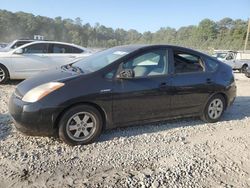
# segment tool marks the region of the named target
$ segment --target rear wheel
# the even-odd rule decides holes
[[[201,117],[202,120],[206,122],[212,123],[216,122],[220,119],[224,112],[226,107],[226,103],[225,98],[221,95],[218,94],[209,99],[209,101],[208,101]]]
[[[9,73],[6,67],[0,64],[0,84],[2,84],[6,83],[9,79]]]
[[[101,115],[97,109],[91,106],[87,105],[81,105],[70,108],[64,115],[63,115],[59,123],[59,136],[61,140],[70,145],[83,145],[88,144],[92,142],[100,135],[102,128],[102,119]]]
[[[243,65],[240,72],[243,73],[245,73],[248,67],[248,65],[244,64],[246,65]]]

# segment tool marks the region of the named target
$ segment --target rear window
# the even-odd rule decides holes
[[[199,72],[203,72],[205,71],[205,67],[203,62],[201,58],[200,57],[189,53],[177,51],[174,51],[174,59],[175,73],[190,73]]]
[[[81,49],[79,49],[81,48],[72,47],[72,53],[83,53],[85,51]]]
[[[72,49],[71,46],[60,44],[51,44],[52,46],[52,53],[72,53]]]
[[[215,60],[211,58],[207,58],[206,60],[206,64],[208,69],[208,71],[212,72],[216,71],[219,65],[219,63]]]

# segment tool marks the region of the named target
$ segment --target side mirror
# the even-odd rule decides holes
[[[18,54],[23,54],[23,49],[21,48],[19,49],[18,49],[13,53]]]
[[[230,55],[226,57],[226,60],[233,60],[233,57]]]
[[[131,69],[124,69],[122,70],[121,70],[117,76],[117,78],[126,79],[133,78],[135,75],[133,70]]]

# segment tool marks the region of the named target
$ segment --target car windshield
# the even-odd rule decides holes
[[[98,52],[90,56],[80,60],[72,64],[74,65],[71,66],[78,67],[85,73],[89,73],[97,71],[112,63],[118,59],[128,54],[130,52],[127,50],[116,48],[112,48],[99,52]]]
[[[10,50],[13,45],[15,42],[15,41],[12,42],[8,43],[7,46],[3,47],[7,50],[7,49]]]
[[[216,53],[212,55],[214,57],[224,59],[226,57],[227,53]]]

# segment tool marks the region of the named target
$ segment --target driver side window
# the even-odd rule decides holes
[[[161,50],[156,50],[147,52],[141,55],[134,58],[123,64],[123,69],[130,69],[134,71],[134,77],[144,77],[158,75],[162,75],[167,74],[168,70],[168,54],[166,49],[159,49]]]
[[[23,53],[30,54],[28,53],[33,53],[31,54],[36,53],[40,54],[43,53],[48,53],[48,45],[46,43],[42,43],[40,44],[35,44],[28,46],[23,49]]]

